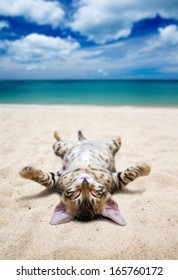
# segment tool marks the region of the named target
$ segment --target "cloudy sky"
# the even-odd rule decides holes
[[[149,79],[178,79],[178,0],[64,0],[0,0],[0,79],[120,79],[124,78]]]

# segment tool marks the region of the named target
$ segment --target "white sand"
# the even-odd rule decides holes
[[[0,259],[7,259],[178,259],[178,109],[162,108],[99,107],[75,106],[5,106],[0,106],[0,205]],[[120,226],[108,220],[98,220],[86,223],[76,221],[52,227],[49,223],[54,208],[59,201],[59,195],[49,191],[34,182],[22,179],[18,174],[19,170],[27,164],[48,171],[57,171],[61,166],[61,160],[54,155],[52,148],[54,142],[53,131],[59,128],[65,137],[72,140],[77,139],[77,132],[80,128],[89,139],[109,139],[114,135],[120,135],[122,139],[122,147],[116,158],[117,170],[121,170],[137,162],[142,161],[151,162],[152,170],[150,176],[137,179],[132,183],[121,193],[114,196],[127,222],[125,227]]]

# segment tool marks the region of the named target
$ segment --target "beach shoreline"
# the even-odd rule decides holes
[[[115,105],[109,104],[70,104],[39,104],[33,103],[35,104],[30,104],[16,103],[18,104],[12,103],[0,103],[0,108],[4,108],[9,107],[15,108],[31,107],[29,108],[41,107],[48,108],[52,107],[53,108],[59,108],[61,107],[65,109],[67,107],[75,108],[75,107],[80,109],[81,107],[98,108],[112,108],[131,109],[144,109],[142,108],[151,109],[178,109],[178,105],[155,105],[133,105],[135,104],[129,105],[124,105],[120,104]]]
[[[1,147],[0,156],[1,166],[0,171],[1,193],[0,197],[1,213],[0,238],[1,244],[0,259],[105,259],[178,259],[178,238],[177,234],[178,226],[177,206],[178,184],[177,178],[178,166],[177,148],[178,130],[178,107],[168,107],[84,105],[42,105],[0,104],[0,128],[1,136],[0,141]],[[50,226],[49,221],[55,207],[59,201],[58,194],[50,192],[36,183],[20,178],[19,171],[22,167],[29,165],[48,171],[58,171],[61,167],[61,160],[54,155],[52,148],[54,142],[53,133],[58,128],[67,140],[77,140],[77,130],[82,130],[88,139],[104,140],[116,135],[120,135],[122,139],[122,146],[116,157],[116,167],[119,171],[133,164],[141,161],[149,162],[152,167],[152,173],[147,177],[140,178],[132,183],[122,192],[114,196],[127,222],[126,226],[122,227],[105,219],[84,223],[76,221],[56,226]]]

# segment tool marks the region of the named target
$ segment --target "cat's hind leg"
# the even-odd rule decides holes
[[[54,137],[57,141],[58,142],[54,143],[53,148],[55,154],[60,157],[63,158],[68,150],[71,149],[74,144],[72,143],[74,142],[68,141],[64,141],[62,135],[58,132],[60,131],[55,131],[54,133]]]
[[[117,186],[117,190],[124,188],[125,186],[139,177],[144,176],[150,175],[149,174],[151,170],[151,167],[146,163],[141,163],[132,167],[130,167],[125,170],[121,172],[117,172],[113,173],[113,177],[115,182]]]
[[[121,145],[121,137],[117,136],[116,136],[114,137],[110,140],[111,141],[106,142],[106,144],[109,148],[110,152],[111,150],[112,155],[115,155],[118,150],[120,149]]]
[[[55,173],[52,172],[46,173],[39,169],[36,169],[30,166],[26,167],[24,167],[19,173],[22,178],[29,179],[34,181],[50,189],[52,189],[61,192],[60,187],[58,183],[59,177],[60,177],[60,173],[59,172]]]
[[[55,131],[54,132],[54,138],[58,141],[62,141],[63,139],[63,137],[61,133],[57,130]]]

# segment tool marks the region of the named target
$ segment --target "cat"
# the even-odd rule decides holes
[[[68,222],[75,219],[83,221],[89,221],[94,219],[99,216],[106,217],[121,225],[125,225],[126,222],[121,213],[117,204],[113,199],[111,195],[123,188],[129,183],[141,176],[145,176],[149,174],[151,169],[147,163],[141,163],[128,168],[121,172],[117,172],[115,168],[115,161],[114,156],[121,146],[121,137],[114,137],[109,141],[88,141],[80,130],[78,133],[78,141],[74,142],[64,140],[59,132],[55,131],[54,136],[57,141],[53,146],[54,153],[63,159],[63,167],[61,171],[55,173],[51,172],[47,173],[29,166],[22,169],[19,174],[23,178],[32,180],[46,187],[59,192],[61,196],[61,201],[56,207],[50,222],[52,224],[58,224]]]

